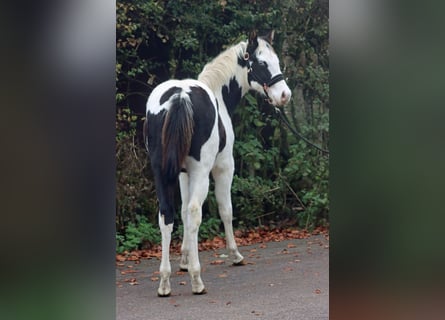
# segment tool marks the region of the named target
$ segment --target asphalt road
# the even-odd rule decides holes
[[[129,261],[116,269],[116,320],[151,319],[173,320],[180,319],[207,320],[268,319],[316,320],[329,318],[329,242],[322,234],[307,239],[289,240],[281,242],[270,242],[239,248],[247,263],[243,266],[232,266],[230,261],[225,256],[226,250],[199,252],[202,269],[202,278],[207,290],[207,295],[192,295],[189,274],[179,272],[179,255],[171,255],[172,273],[171,279],[172,295],[166,298],[157,297],[159,259],[142,260],[139,264]]]

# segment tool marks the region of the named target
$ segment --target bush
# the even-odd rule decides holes
[[[147,218],[144,216],[137,216],[136,223],[130,222],[127,226],[124,234],[117,234],[117,241],[116,246],[118,253],[128,250],[136,249],[141,248],[141,249],[146,248],[161,241],[161,237],[160,232],[158,227],[148,222]]]
[[[143,236],[135,230],[149,228],[140,221],[146,221],[154,230],[157,223],[157,201],[149,163],[142,139],[142,123],[145,116],[145,103],[152,89],[158,84],[170,78],[195,78],[207,62],[229,45],[245,39],[249,31],[255,28],[261,32],[272,28],[276,30],[275,48],[282,62],[283,72],[294,97],[284,111],[295,128],[310,140],[326,149],[329,141],[329,81],[328,36],[328,0],[246,1],[242,2],[193,0],[189,1],[124,0],[117,3],[116,99],[117,103],[116,136],[117,170],[117,240],[121,247],[140,247],[146,240],[138,241]],[[257,96],[249,94],[241,101],[233,117],[236,140],[234,148],[235,174],[232,190],[235,227],[244,228],[283,223],[309,228],[329,224],[328,158],[291,134],[274,114],[274,109]],[[220,234],[222,229],[213,192],[209,196],[203,207],[203,218],[200,237],[204,238]],[[178,196],[178,212],[175,218],[175,236],[182,237]]]
[[[147,154],[144,148],[139,145],[137,139],[137,123],[141,121],[129,108],[123,108],[118,110],[116,121],[117,130],[116,141],[116,155],[117,165],[116,178],[117,182],[116,197],[117,211],[116,216],[117,232],[125,233],[124,229],[130,222],[135,223],[138,215],[144,215],[152,218],[149,222],[156,223],[156,217],[151,214],[147,215],[147,213],[152,213],[157,211],[157,201],[153,182],[148,169]]]

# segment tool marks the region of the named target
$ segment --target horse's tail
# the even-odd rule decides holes
[[[171,99],[171,105],[169,110],[166,115],[161,134],[162,152],[162,169],[164,177],[170,181],[176,181],[181,170],[186,157],[189,154],[193,132],[194,125],[192,103],[189,96],[186,92],[182,91],[174,95]]]

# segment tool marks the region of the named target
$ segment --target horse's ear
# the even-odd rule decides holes
[[[256,30],[252,30],[249,35],[249,42],[252,42],[257,41],[257,34]]]
[[[257,34],[256,30],[252,30],[249,35],[248,45],[247,50],[250,54],[254,54],[253,53],[256,49],[258,47],[258,43]]]
[[[272,45],[273,43],[274,36],[275,34],[275,30],[272,30],[263,38]]]

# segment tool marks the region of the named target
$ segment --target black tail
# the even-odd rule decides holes
[[[176,181],[178,177],[186,157],[189,154],[193,132],[194,125],[192,104],[189,95],[183,91],[172,97],[171,107],[166,116],[162,129],[161,139],[162,147],[162,168],[163,176],[169,181]]]

